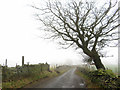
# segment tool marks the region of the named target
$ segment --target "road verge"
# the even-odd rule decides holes
[[[45,71],[41,73],[37,74],[34,76],[23,78],[20,79],[16,81],[12,81],[4,82],[2,84],[3,88],[2,86],[3,89],[8,88],[22,88],[26,87],[26,86],[41,80],[48,78],[52,78],[62,74],[68,70],[69,70],[69,66],[60,66],[62,67],[57,67],[56,69],[49,71]]]

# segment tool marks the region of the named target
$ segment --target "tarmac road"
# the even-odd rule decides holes
[[[43,81],[33,85],[34,86],[28,87],[31,88],[85,88],[86,86],[84,80],[79,76],[75,74],[75,72],[76,68],[73,68],[69,70],[63,74],[57,77],[53,78],[52,79]]]

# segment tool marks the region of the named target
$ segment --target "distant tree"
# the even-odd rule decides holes
[[[71,1],[64,3],[63,3],[60,1],[48,1],[46,4],[45,8],[40,8],[36,6],[31,6],[36,9],[41,12],[40,13],[36,13],[36,18],[40,21],[42,26],[41,30],[43,29],[46,34],[45,37],[47,39],[54,39],[58,41],[60,45],[64,45],[65,48],[68,48],[72,46],[79,50],[80,49],[93,60],[97,69],[101,69],[99,68],[105,69],[105,68],[101,61],[100,57],[102,56],[100,52],[100,50],[106,46],[110,45],[109,42],[119,39],[117,35],[118,35],[118,31],[117,29],[120,25],[118,22],[119,17],[120,17],[118,13],[119,13],[120,8],[117,7],[117,3],[119,2],[112,3],[111,0],[100,7],[97,6],[95,2],[83,2],[79,0],[71,0]]]

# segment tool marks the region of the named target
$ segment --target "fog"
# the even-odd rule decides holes
[[[34,15],[32,15],[36,12],[28,5],[35,4],[35,2],[44,3],[40,0],[41,1],[35,0],[1,0],[0,3],[0,9],[1,13],[0,20],[1,27],[0,28],[0,64],[4,65],[7,58],[8,62],[8,66],[15,66],[16,64],[21,65],[22,61],[22,56],[25,56],[25,63],[29,62],[30,64],[45,63],[47,62],[52,65],[57,65],[55,64],[61,65],[65,64],[70,65],[79,65],[83,63],[83,57],[77,52],[71,48],[69,49],[61,49],[60,46],[53,41],[45,40],[40,38],[40,32],[38,28],[40,27],[39,22],[35,20]],[[118,61],[118,49],[116,48],[107,48],[106,50],[108,55],[113,55],[113,57],[111,57],[103,58],[102,62],[105,64],[113,64],[117,65]]]

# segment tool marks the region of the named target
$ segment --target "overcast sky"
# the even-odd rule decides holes
[[[0,64],[4,65],[3,64],[5,61],[5,59],[8,59],[8,65],[11,66],[15,66],[17,62],[17,64],[21,65],[21,60],[22,56],[25,56],[25,63],[30,62],[30,64],[40,63],[44,63],[47,62],[51,64],[60,63],[60,64],[67,63],[72,64],[70,63],[76,64],[80,64],[82,59],[83,59],[82,56],[73,50],[71,49],[66,50],[62,49],[58,49],[60,48],[56,43],[41,39],[42,38],[39,38],[40,33],[38,29],[39,27],[39,23],[36,21],[34,16],[32,15],[35,13],[33,9],[28,5],[32,5],[37,3],[35,2],[43,3],[42,0],[0,0],[0,42]],[[117,64],[118,52],[117,48],[111,48],[113,49],[108,48],[106,49],[109,53],[107,54],[111,55],[114,54],[114,57],[110,58],[104,58],[107,60],[103,60],[103,63],[116,64]]]

